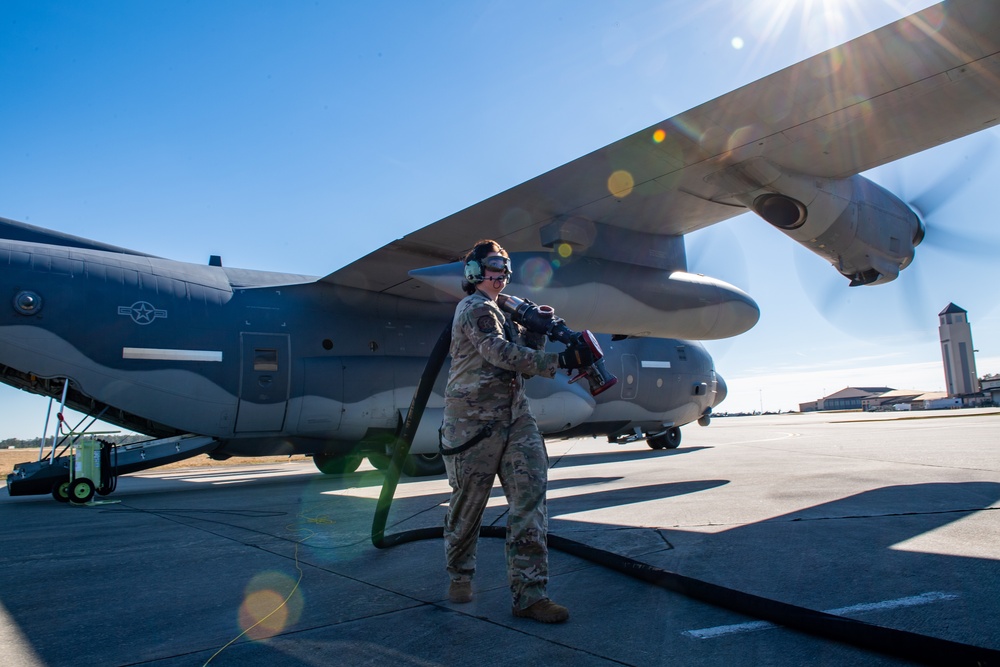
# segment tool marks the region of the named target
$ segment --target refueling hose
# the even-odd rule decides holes
[[[100,495],[105,496],[109,495],[115,491],[117,487],[118,475],[116,474],[118,461],[117,446],[112,442],[99,439],[100,447],[99,451],[101,472],[97,491]]]
[[[817,636],[920,663],[934,665],[1000,666],[1000,651],[872,624],[863,621],[814,610],[751,594],[682,575],[549,533],[546,541],[550,547],[700,601]],[[397,433],[393,451],[376,508],[371,534],[373,546],[381,549],[416,540],[443,538],[443,526],[417,529],[389,535],[384,534],[388,515],[401,472],[434,384],[447,356],[451,338],[450,322],[437,341],[419,381],[406,418]],[[500,526],[481,526],[479,536],[505,538],[506,530]]]

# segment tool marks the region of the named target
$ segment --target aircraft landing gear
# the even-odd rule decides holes
[[[665,431],[648,438],[647,443],[651,449],[676,449],[679,445],[681,441],[681,432],[679,427],[672,427]]]
[[[331,475],[349,474],[355,472],[362,462],[363,456],[355,454],[339,455],[315,454],[313,457],[313,461],[319,471],[324,474]]]
[[[358,469],[362,461],[366,456],[373,467],[383,472],[389,468],[390,456],[374,453],[365,455],[353,453],[346,455],[315,454],[312,458],[318,470],[324,474],[331,475],[340,475],[353,473]],[[404,461],[401,472],[409,477],[421,477],[442,474],[445,470],[443,457],[438,453],[431,454],[416,454],[408,455]]]
[[[370,464],[379,471],[383,471],[387,470],[390,462],[390,458],[388,455],[375,453],[370,453],[367,457]]]
[[[402,473],[410,477],[434,476],[445,471],[443,458],[438,454],[420,454],[408,455],[403,464]],[[384,472],[388,469],[390,462],[390,456],[376,453],[369,453],[367,457],[371,465],[378,470]]]
[[[439,453],[433,453],[431,454],[412,454],[407,456],[402,467],[402,472],[408,476],[415,477],[431,476],[441,474],[445,472],[445,466],[443,456]]]

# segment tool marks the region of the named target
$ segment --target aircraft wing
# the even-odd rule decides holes
[[[684,259],[665,260],[656,239],[679,236],[745,212],[747,208],[731,196],[731,180],[711,177],[729,166],[760,157],[784,171],[824,178],[844,178],[997,124],[1000,119],[1000,4],[992,0],[952,0],[932,7],[794,65],[611,144],[394,241],[322,279],[326,282],[420,299],[419,283],[408,276],[410,269],[457,261],[480,238],[495,238],[511,252],[550,250],[555,243],[568,242],[583,256],[609,234],[625,239],[613,260],[665,269],[685,270]]]

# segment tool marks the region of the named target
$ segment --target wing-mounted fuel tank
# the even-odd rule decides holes
[[[507,291],[550,306],[574,328],[626,335],[709,340],[735,336],[752,328],[759,319],[759,308],[753,299],[740,289],[717,279],[680,270],[666,270],[594,257],[561,257],[555,253],[512,253],[513,275]],[[410,271],[411,276],[457,299],[462,297],[460,286],[462,264],[458,262]]]
[[[836,270],[850,280],[851,286],[880,284],[892,281],[913,261],[915,247],[924,239],[924,224],[909,206],[887,190],[858,174],[844,179],[821,178],[790,172],[764,158],[757,157],[728,167],[709,176],[706,180],[725,191],[723,198],[734,200],[748,207],[777,229],[832,264]]]

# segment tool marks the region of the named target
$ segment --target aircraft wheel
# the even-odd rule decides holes
[[[679,445],[681,441],[681,432],[679,427],[672,427],[664,433],[647,439],[647,444],[653,449],[676,449]]]
[[[390,457],[384,454],[374,453],[370,453],[367,457],[370,464],[378,470],[383,471],[388,469],[390,462]]]
[[[52,496],[56,501],[65,503],[69,502],[69,480],[64,480],[66,481],[57,482],[53,485],[52,492]]]
[[[69,486],[69,500],[75,504],[83,504],[89,502],[93,497],[95,493],[95,487],[92,481],[86,478],[81,478],[72,482]]]
[[[415,477],[431,476],[441,474],[445,472],[444,459],[440,453],[422,454],[408,455],[403,463],[402,472],[408,476]]]
[[[317,454],[313,456],[313,460],[318,470],[324,474],[331,475],[347,474],[355,472],[360,465],[363,457],[355,454],[341,455],[335,455]]]

